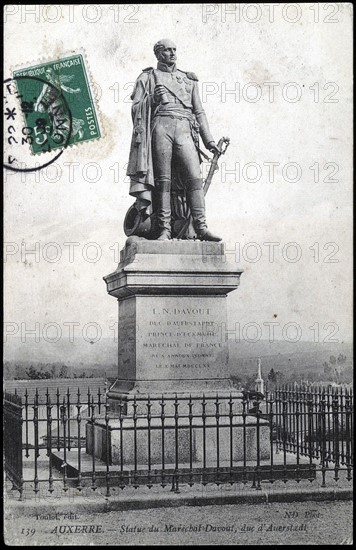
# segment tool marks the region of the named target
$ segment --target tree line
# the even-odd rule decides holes
[[[78,367],[70,366],[60,362],[50,363],[30,362],[32,363],[5,361],[3,373],[5,380],[33,380],[71,378],[75,379],[80,378],[91,378],[116,376],[117,366],[113,365],[108,366],[88,367]]]
[[[283,384],[291,384],[295,382],[300,383],[311,383],[315,382],[322,383],[351,383],[353,378],[352,365],[347,363],[347,356],[340,353],[337,357],[333,355],[330,356],[328,361],[324,361],[322,365],[323,369],[307,368],[301,372],[297,370],[291,370],[287,372],[282,372],[272,367],[267,374],[263,373],[262,377],[270,389],[272,389]],[[233,375],[231,378],[235,387],[247,389],[251,390],[254,389],[257,372],[251,374]]]

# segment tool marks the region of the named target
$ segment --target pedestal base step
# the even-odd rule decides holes
[[[268,421],[262,420],[257,424],[256,418],[246,416],[243,423],[238,417],[231,424],[228,417],[219,417],[195,418],[191,419],[191,425],[188,416],[177,418],[177,425],[172,417],[167,416],[163,427],[159,417],[152,418],[148,424],[147,418],[134,418],[130,416],[119,420],[110,420],[108,426],[100,420],[94,423],[88,423],[86,427],[87,444],[86,451],[95,457],[111,464],[128,465],[136,464],[140,467],[144,467],[148,464],[185,464],[196,463],[200,466],[204,464],[222,464],[225,459],[231,460],[235,463],[245,460],[256,460],[257,455],[261,460],[268,460],[270,456],[270,427]]]
[[[246,465],[239,463],[231,465],[226,461],[218,466],[208,463],[205,468],[198,464],[179,464],[178,470],[174,464],[166,464],[164,470],[160,464],[152,465],[150,469],[140,467],[135,471],[132,466],[125,466],[122,471],[116,464],[109,467],[109,483],[111,487],[123,488],[127,486],[138,487],[142,485],[151,486],[158,484],[165,486],[173,483],[177,475],[181,484],[234,483],[257,482],[257,480],[269,482],[278,480],[305,479],[314,480],[316,476],[316,464],[311,464],[305,459],[301,459],[301,463],[297,467],[294,454],[287,457],[288,464],[275,463],[271,465],[270,461],[263,461],[257,470],[256,463],[252,461],[247,461]],[[96,486],[104,486],[107,482],[106,476],[107,466],[105,462],[95,458],[95,471],[93,476],[93,457],[85,453],[81,454],[81,486],[93,486],[94,476]],[[68,484],[77,486],[79,473],[78,464],[78,450],[66,452],[66,461]],[[64,451],[51,451],[51,457],[53,466],[63,473]],[[282,460],[277,454],[276,462]]]

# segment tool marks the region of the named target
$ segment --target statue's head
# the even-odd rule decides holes
[[[154,45],[154,52],[156,57],[158,61],[162,62],[168,65],[173,65],[176,61],[177,57],[176,56],[176,46],[174,42],[168,39],[163,39],[159,41]]]

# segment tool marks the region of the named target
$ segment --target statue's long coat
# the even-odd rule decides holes
[[[134,90],[131,96],[133,102],[132,107],[133,130],[127,174],[130,178],[130,194],[136,198],[136,207],[139,211],[146,208],[149,215],[152,211],[152,190],[154,187],[154,180],[151,145],[151,125],[153,105],[153,96],[155,84],[153,74],[145,70],[136,81]]]

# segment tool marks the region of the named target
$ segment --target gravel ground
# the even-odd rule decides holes
[[[159,545],[250,545],[254,544],[269,545],[288,545],[351,544],[352,530],[352,503],[348,501],[326,502],[304,502],[288,503],[221,505],[217,506],[164,508],[118,512],[94,513],[86,512],[65,517],[64,512],[55,512],[52,506],[47,513],[58,514],[56,519],[37,518],[35,514],[25,513],[19,518],[12,518],[10,512],[5,520],[5,542],[9,545],[94,545],[98,546]]]

